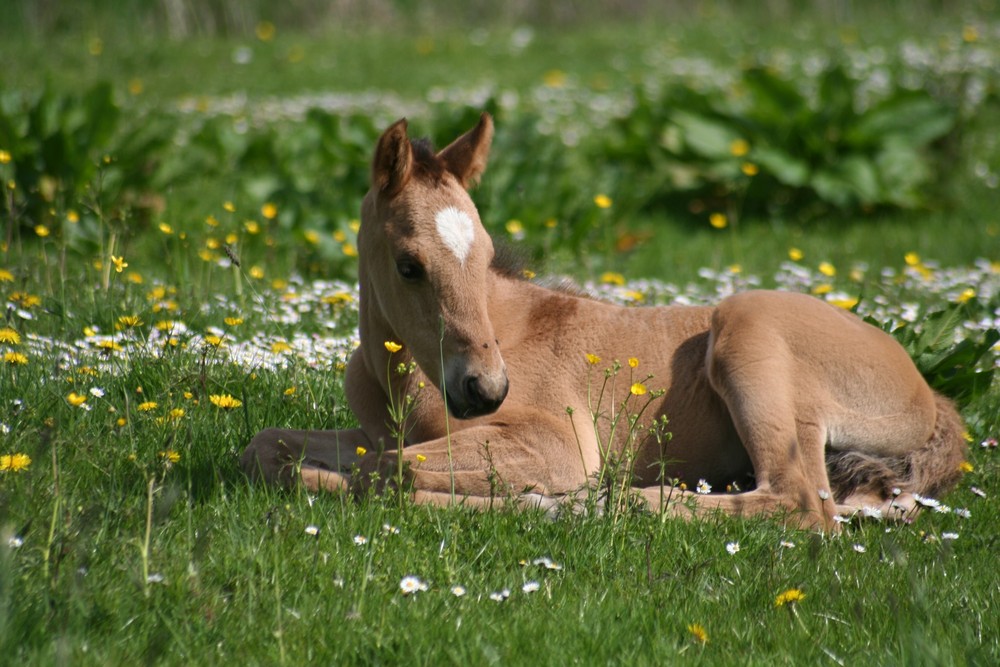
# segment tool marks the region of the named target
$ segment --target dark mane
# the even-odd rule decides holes
[[[517,280],[525,280],[528,276],[528,263],[524,251],[520,248],[502,240],[493,238],[494,256],[490,266],[491,270],[501,276]]]
[[[418,177],[438,183],[440,182],[444,175],[445,169],[445,165],[438,157],[431,142],[425,138],[410,142],[413,152],[414,166],[414,170]]]

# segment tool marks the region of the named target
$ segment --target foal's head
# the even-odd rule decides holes
[[[362,279],[368,282],[371,301],[364,306],[375,309],[410,352],[425,374],[443,391],[451,414],[464,419],[491,413],[499,407],[509,390],[506,371],[487,308],[487,297],[493,283],[490,267],[495,249],[466,190],[477,181],[485,167],[494,130],[490,116],[484,113],[478,125],[436,154],[426,142],[410,142],[403,119],[387,129],[378,142],[372,170],[372,186],[364,200],[359,245]],[[367,341],[380,346],[383,341]]]

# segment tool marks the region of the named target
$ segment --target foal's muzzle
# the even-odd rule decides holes
[[[446,400],[449,411],[454,417],[461,419],[468,419],[493,413],[500,407],[507,395],[509,388],[509,383],[505,375],[500,383],[490,383],[475,375],[468,375],[460,382],[458,390],[448,387],[446,391]]]

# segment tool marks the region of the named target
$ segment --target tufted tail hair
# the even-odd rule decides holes
[[[936,420],[932,435],[926,444],[904,456],[893,458],[877,457],[857,452],[827,452],[826,459],[829,479],[835,499],[839,502],[856,493],[870,493],[885,499],[890,498],[895,487],[906,493],[913,493],[936,498],[950,490],[961,476],[961,464],[965,460],[967,445],[964,436],[964,425],[953,403],[935,392]]]

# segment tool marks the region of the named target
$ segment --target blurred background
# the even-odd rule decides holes
[[[674,279],[707,267],[739,266],[765,274],[788,257],[789,248],[838,263],[901,264],[908,251],[953,265],[999,254],[1000,18],[996,0],[877,2],[771,0],[757,3],[629,0],[531,2],[362,0],[265,2],[158,0],[6,0],[0,35],[0,175],[7,184],[5,252],[46,239],[84,257],[99,257],[112,237],[119,252],[156,254],[169,274],[190,261],[214,262],[236,251],[256,265],[270,264],[311,275],[352,278],[356,269],[355,237],[373,143],[386,124],[406,115],[414,132],[443,145],[473,124],[483,108],[496,116],[498,130],[490,168],[474,196],[493,235],[520,244],[542,268],[583,274],[606,270]]]

